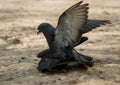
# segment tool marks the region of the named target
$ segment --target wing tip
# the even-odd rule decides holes
[[[82,1],[81,1],[76,4],[79,5],[80,5],[84,2]],[[89,4],[90,3],[86,3],[82,5],[88,6]]]
[[[86,3],[85,6],[88,6],[89,4],[90,3]]]
[[[77,3],[79,3],[80,4],[84,2],[82,1],[81,1]]]
[[[81,1],[79,2],[72,6],[77,6],[83,3],[83,1]]]
[[[111,20],[104,20],[101,22],[104,22],[100,24],[102,25],[111,24]]]
[[[111,20],[106,20],[104,21],[108,24],[111,24]]]

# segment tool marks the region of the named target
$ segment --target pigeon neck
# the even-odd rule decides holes
[[[48,29],[47,27],[47,30],[43,32],[44,35],[46,39],[49,46],[50,48],[51,46],[51,44],[53,40],[55,29],[53,27],[49,27]]]
[[[44,29],[43,33],[45,36],[47,38],[53,29],[53,27],[52,26],[46,25]]]

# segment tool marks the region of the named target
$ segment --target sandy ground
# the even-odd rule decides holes
[[[36,57],[36,56],[39,52],[47,48],[48,47],[45,39],[42,34],[38,35],[36,34],[38,25],[43,22],[48,22],[55,26],[56,26],[59,15],[66,9],[72,5],[79,1],[80,0],[0,0],[0,85],[119,85],[120,83],[120,14],[120,0],[83,0],[90,3],[89,18],[96,19],[109,19],[113,22],[112,23],[111,25],[102,26],[84,35],[90,38],[89,39],[89,40],[76,48],[76,50],[85,55],[86,55],[90,56],[94,58],[95,64],[92,68],[88,68],[88,70],[85,70],[78,68],[65,69],[55,73],[42,73],[40,72],[36,69],[39,61],[41,60]]]

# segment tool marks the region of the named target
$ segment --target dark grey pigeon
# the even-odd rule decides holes
[[[37,57],[40,58],[44,57],[48,52],[49,54],[49,49],[47,49],[43,51],[38,54]],[[89,39],[86,37],[81,37],[81,39],[78,43],[73,46],[76,47],[76,46],[81,44],[87,40]],[[49,36],[50,38],[48,38],[49,40],[47,40],[48,42],[52,39],[50,39],[51,38],[54,38]],[[51,34],[49,35],[53,35],[55,34]],[[50,43],[51,43],[51,42],[50,41]],[[50,46],[49,45],[49,47],[50,47]]]
[[[88,4],[82,4],[83,1],[81,1],[79,2],[68,9],[59,17],[58,24],[56,28],[56,29],[51,25],[47,23],[44,23],[40,24],[38,28],[39,32],[43,32],[43,33],[45,36],[49,46],[49,50],[45,50],[42,55],[44,54],[44,57],[46,54],[48,58],[49,56],[49,60],[47,62],[51,61],[52,59],[56,59],[55,62],[57,59],[57,63],[60,59],[61,62],[61,60],[66,62],[72,60],[70,61],[75,60],[80,63],[83,63],[85,65],[90,66],[91,62],[91,58],[90,60],[87,58],[83,56],[82,56],[74,50],[74,47],[78,45],[87,40],[87,38],[86,37],[82,37],[82,33],[83,34],[90,31],[95,28],[101,25],[104,25],[111,22],[108,20],[88,20]],[[40,56],[40,55],[41,54],[37,55]],[[45,61],[45,58],[44,59]]]

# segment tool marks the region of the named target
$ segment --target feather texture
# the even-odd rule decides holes
[[[88,4],[82,4],[82,0],[81,2],[79,2],[68,9],[59,17],[57,28],[56,33],[57,34],[65,35],[63,36],[66,37],[70,42],[74,41],[72,42],[76,42],[80,39],[79,37],[81,36],[82,30],[83,30],[87,20],[88,15],[87,17],[88,11]]]

